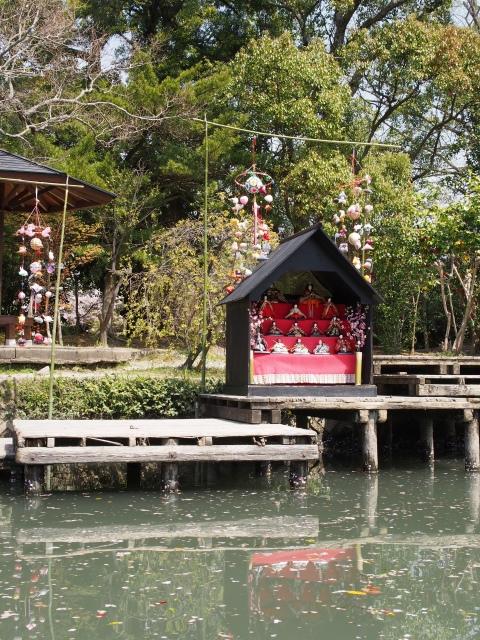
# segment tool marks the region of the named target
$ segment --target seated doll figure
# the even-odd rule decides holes
[[[297,338],[297,339],[294,345],[290,350],[290,353],[295,354],[309,354],[309,351],[307,347],[302,343],[301,338]]]
[[[268,300],[272,302],[279,302],[286,303],[287,301],[285,297],[278,288],[277,288],[273,285],[266,290],[265,294]]]
[[[326,332],[326,335],[332,337],[337,337],[341,335],[343,331],[343,326],[341,320],[335,316],[332,319]]]
[[[328,298],[325,304],[322,315],[323,319],[327,319],[326,318],[333,313],[335,317],[338,313],[338,309],[334,303],[333,303],[331,298]]]
[[[306,319],[306,315],[300,310],[297,304],[294,304],[287,315],[286,314],[285,319],[296,319],[294,320],[302,319]]]
[[[280,339],[276,339],[276,340],[271,350],[271,353],[288,353],[288,350],[286,346]]]
[[[261,303],[259,311],[261,315],[265,318],[269,318],[273,317],[274,307],[274,303],[273,303],[269,300],[267,295],[264,295]]]
[[[259,352],[267,352],[268,348],[266,342],[260,332],[257,332],[253,348],[254,351]]]
[[[305,336],[305,331],[303,331],[296,321],[295,321],[290,329],[287,334],[288,336],[292,336],[296,337]]]
[[[320,339],[315,347],[312,352],[313,354],[318,355],[322,355],[329,354],[330,352],[328,345],[326,344]]]
[[[339,335],[336,342],[335,346],[335,350],[337,354],[348,354],[352,353],[352,351],[348,342],[344,337],[343,335]]]
[[[323,333],[320,329],[316,321],[314,323],[311,330],[310,336],[314,337],[318,337],[322,335],[323,335]]]
[[[321,295],[316,292],[313,287],[313,283],[309,283],[304,291],[303,295],[300,298],[299,302],[307,304],[308,312],[308,317],[313,318],[320,305],[324,300]]]
[[[268,335],[283,335],[282,331],[280,330],[275,321],[273,321],[271,326],[268,332]]]

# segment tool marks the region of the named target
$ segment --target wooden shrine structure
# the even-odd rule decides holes
[[[226,307],[226,393],[250,396],[341,396],[345,395],[370,396],[377,394],[372,382],[372,307],[381,300],[377,293],[323,231],[321,225],[317,224],[284,240],[268,259],[260,263],[249,277],[242,282],[222,302]],[[344,327],[349,324],[345,319],[346,305],[356,307],[357,303],[367,307],[367,340],[363,349],[362,384],[354,385],[355,353],[335,353],[336,338],[329,336],[328,329],[333,317],[337,316]],[[296,341],[290,334],[294,319],[287,320],[294,304],[298,304],[301,314],[297,324],[308,353],[302,354],[272,353],[272,347],[277,339],[270,334],[273,319],[281,332],[281,340],[289,350]],[[266,347],[264,354],[252,352],[252,334],[251,319],[252,309],[260,307],[263,299],[269,307],[264,312],[260,328]],[[302,293],[309,284],[320,293],[324,301],[328,300],[328,308],[320,303],[310,306],[301,304]],[[314,355],[314,348],[320,339],[311,336],[315,322],[328,351],[326,355]],[[273,288],[281,293],[283,302],[268,302],[266,294]]]

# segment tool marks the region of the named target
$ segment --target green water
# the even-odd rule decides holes
[[[480,540],[479,531],[480,478],[465,475],[458,462],[438,462],[433,473],[423,468],[385,470],[374,480],[346,470],[328,470],[326,476],[313,479],[305,493],[290,492],[280,471],[270,480],[246,479],[241,470],[229,488],[188,491],[170,498],[157,493],[56,494],[30,501],[4,485],[0,500],[0,639],[153,639],[337,639],[463,639],[480,637]]]

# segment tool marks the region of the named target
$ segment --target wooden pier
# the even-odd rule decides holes
[[[341,420],[360,425],[362,444],[362,466],[365,471],[375,474],[378,470],[378,452],[377,425],[381,424],[391,431],[392,427],[391,419],[393,414],[403,412],[410,417],[414,416],[420,424],[420,434],[417,454],[431,465],[434,461],[434,423],[440,418],[448,417],[453,423],[463,424],[465,433],[465,468],[469,471],[480,471],[480,455],[478,414],[480,409],[480,397],[414,396],[338,397],[281,397],[277,396],[267,397],[240,396],[221,394],[206,394],[199,397],[199,415],[204,416],[221,414],[237,421],[247,420],[261,421],[264,416],[281,416],[282,411],[289,411],[295,415],[297,426],[304,428],[309,425],[309,417],[324,420]],[[322,451],[322,433],[319,433],[319,446]]]
[[[241,462],[290,461],[291,480],[293,484],[303,482],[307,472],[306,463],[319,459],[316,431],[277,424],[250,425],[243,422],[234,422],[208,418],[193,420],[20,420],[14,421],[15,444],[16,448],[15,457],[16,463],[25,466],[25,489],[31,493],[37,493],[50,488],[46,468],[54,464],[99,463],[127,463],[127,475],[129,487],[134,488],[140,484],[140,463],[153,462],[160,463],[164,488],[175,491],[178,487],[178,463],[191,462],[213,462],[230,461]]]

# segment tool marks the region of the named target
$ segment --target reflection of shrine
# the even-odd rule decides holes
[[[250,609],[253,613],[267,617],[278,616],[278,611],[274,608],[279,605],[284,613],[287,607],[293,613],[317,606],[329,604],[332,599],[331,590],[348,589],[358,578],[358,572],[355,565],[355,552],[354,548],[338,549],[318,549],[315,548],[252,554],[249,571]]]
[[[371,307],[379,301],[379,296],[355,268],[339,251],[318,224],[309,229],[288,238],[242,282],[223,301],[227,310],[226,359],[226,392],[253,395],[326,395],[331,388],[333,393],[344,395],[373,395],[376,389],[371,386],[371,362],[372,354]],[[363,339],[359,337],[358,324],[350,322],[354,310],[363,315]]]

